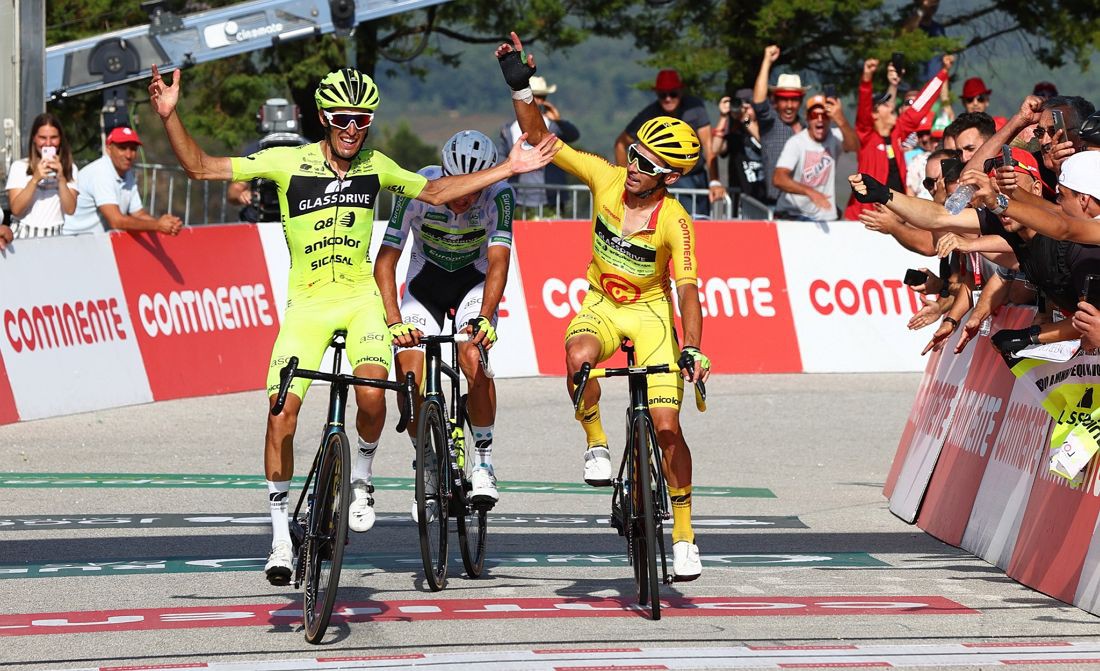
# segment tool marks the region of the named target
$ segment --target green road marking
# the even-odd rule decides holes
[[[0,565],[0,579],[48,578],[82,576],[197,573],[248,571],[261,571],[266,561],[266,557],[224,557],[216,558],[178,557],[78,563],[29,563]],[[889,566],[868,553],[852,553],[758,554],[701,554],[702,563],[713,568],[753,567],[845,568]],[[523,567],[546,568],[608,567],[627,568],[629,563],[622,553],[573,554],[491,553],[486,559],[486,567]],[[422,570],[422,560],[411,553],[378,553],[370,555],[344,555],[343,570],[377,570],[418,572]],[[453,558],[455,567],[461,565],[459,556],[456,552]]]
[[[223,488],[250,489],[265,488],[266,482],[262,476],[240,475],[180,474],[90,473],[0,473],[0,488],[78,488],[82,487],[127,488]],[[502,482],[497,483],[501,492],[514,493],[579,494],[610,496],[610,488],[594,488],[581,483],[523,482]],[[768,488],[693,486],[692,494],[697,497],[776,498],[774,493]],[[413,478],[374,477],[373,484],[379,489],[412,491],[415,487]],[[304,481],[304,477],[297,477],[293,481],[300,486]]]

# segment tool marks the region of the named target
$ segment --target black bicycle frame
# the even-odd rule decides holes
[[[442,344],[449,344],[451,351],[451,361],[457,361],[458,351],[455,335],[426,336],[419,338],[425,347],[425,381],[424,402],[434,399],[443,399],[442,375],[450,379],[451,392],[449,400],[451,410],[447,416],[448,423],[461,424],[462,420],[459,403],[461,373],[442,359]],[[456,491],[461,491],[461,477],[456,449],[450,435],[448,435],[449,457],[451,461],[451,479],[447,486]],[[449,495],[451,490],[446,490],[444,494]]]

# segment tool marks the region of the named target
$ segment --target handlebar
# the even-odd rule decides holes
[[[414,391],[416,387],[415,378],[413,372],[407,372],[404,385],[405,403],[400,405],[400,414],[396,429],[398,433],[404,432],[412,418],[412,410],[414,406]]]
[[[271,409],[271,414],[276,415],[280,414],[285,405],[286,398],[292,379],[296,376],[299,359],[292,356],[284,367],[280,371],[280,383],[279,392],[275,403]]]
[[[586,386],[589,380],[610,377],[640,375],[651,375],[672,372],[668,364],[663,364],[640,367],[606,368],[592,368],[590,364],[586,362],[573,376],[573,382],[575,386],[573,397],[573,403],[575,411],[579,411],[580,403]],[[696,405],[699,412],[706,412],[706,393],[705,386],[701,381],[694,384],[695,390]],[[689,369],[693,372],[694,362]]]
[[[421,336],[418,341],[422,344],[429,344],[433,343],[446,344],[453,342],[458,344],[471,342],[476,337],[472,334],[462,333],[455,333],[455,334],[431,336]],[[480,342],[476,344],[479,354],[479,360],[487,378],[494,378],[495,374],[489,362],[488,352]]]

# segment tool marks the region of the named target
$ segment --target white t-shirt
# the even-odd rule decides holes
[[[63,234],[98,233],[107,231],[109,227],[98,211],[99,206],[110,204],[117,205],[123,214],[129,215],[144,209],[136,182],[136,177],[132,169],[123,176],[119,176],[109,156],[104,156],[88,164],[80,173],[78,184],[79,192],[75,211],[73,215],[65,216]]]
[[[837,219],[834,176],[837,158],[842,151],[843,136],[839,128],[832,127],[821,144],[810,137],[808,129],[804,129],[787,140],[775,167],[790,169],[793,180],[813,188],[827,197],[831,205],[828,211],[821,210],[815,206],[808,196],[782,192],[776,206],[777,217],[781,217],[783,212],[798,214],[817,221],[832,221]]]
[[[61,206],[57,178],[43,178],[38,184],[29,207],[22,216],[13,216],[13,222],[17,222],[21,237],[34,237],[59,233],[65,217]],[[9,170],[5,190],[23,190],[32,178],[28,173],[28,160],[20,159],[12,163]],[[69,189],[77,192],[78,168],[73,164]]]

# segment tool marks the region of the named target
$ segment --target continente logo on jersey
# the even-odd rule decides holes
[[[328,177],[322,178],[305,175],[295,175],[290,180],[287,190],[287,201],[290,217],[295,217],[333,208],[353,207],[373,210],[379,187],[378,175],[359,175],[341,180]]]

